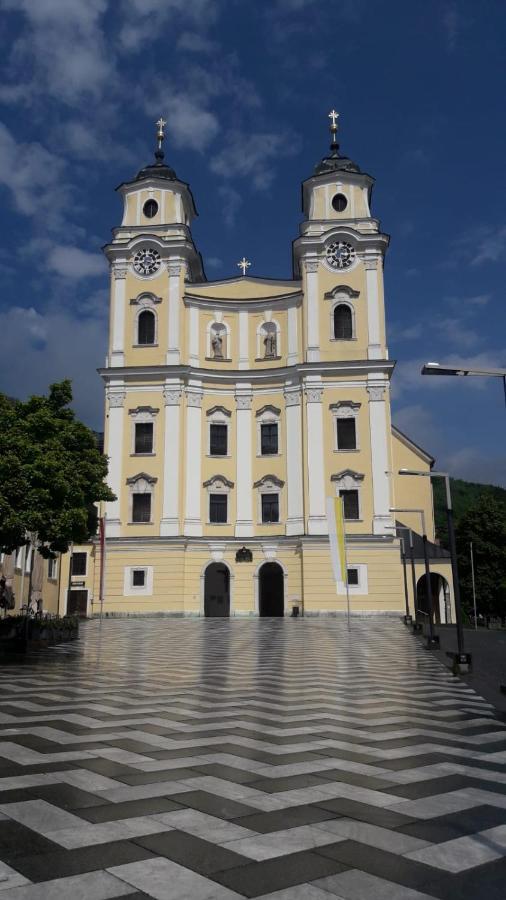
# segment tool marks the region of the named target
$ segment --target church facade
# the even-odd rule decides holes
[[[430,478],[398,477],[400,466],[429,471],[432,458],[390,424],[390,381],[394,368],[386,344],[383,269],[389,239],[370,210],[373,179],[339,151],[333,117],[331,151],[302,185],[304,219],[293,245],[293,278],[284,280],[250,276],[244,257],[237,278],[208,282],[190,227],[197,212],[191,190],[164,161],[162,120],[154,162],[118,188],[123,200],[123,218],[105,249],[111,273],[110,336],[106,365],[100,372],[106,392],[105,452],[109,458],[109,482],[118,499],[105,508],[106,559],[101,567],[99,546],[92,547],[87,575],[88,612],[98,612],[99,572],[102,568],[104,612],[111,614],[158,613],[193,615],[288,615],[295,605],[306,614],[336,614],[346,609],[346,590],[332,578],[325,498],[342,496],[346,523],[349,591],[353,612],[404,612],[404,584],[394,507],[424,509],[429,540],[435,538]],[[434,566],[451,585],[448,560],[440,559]],[[401,521],[420,532],[419,516],[405,513]]]

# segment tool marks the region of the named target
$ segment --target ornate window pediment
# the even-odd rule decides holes
[[[234,483],[222,475],[215,475],[203,483],[203,487],[210,489],[214,491],[219,490],[229,490],[234,487]]]
[[[217,414],[221,414],[221,416],[231,417],[231,412],[223,406],[219,405],[215,405],[207,411],[206,415],[207,417],[216,416]]]
[[[331,412],[341,418],[350,417],[355,417],[362,404],[351,401],[339,401],[328,406]]]
[[[276,417],[280,417],[281,410],[278,408],[270,404],[267,404],[262,407],[256,412],[256,418],[260,417],[267,413],[269,413]]]
[[[133,486],[138,490],[142,490],[142,488],[149,487],[153,485],[157,482],[157,478],[148,474],[144,472],[141,472],[131,477],[126,479],[126,484]]]
[[[253,484],[253,488],[257,489],[260,488],[264,490],[271,490],[276,491],[284,486],[284,482],[276,476],[272,474],[269,474],[264,476]]]
[[[150,406],[139,406],[135,408],[129,409],[129,415],[138,419],[142,417],[147,417],[146,420],[149,421],[153,417],[158,414],[159,410],[158,408],[154,408]]]
[[[342,284],[335,286],[331,291],[324,293],[324,299],[337,299],[340,297],[345,297],[349,299],[355,299],[360,296],[360,292],[351,288],[350,286]]]
[[[337,486],[341,489],[354,489],[358,484],[364,480],[364,474],[358,473],[350,469],[345,469],[338,473],[331,475],[331,481],[337,483]]]
[[[130,304],[141,307],[149,307],[153,306],[162,302],[162,298],[157,296],[152,293],[148,292],[143,292],[136,297],[129,300]]]

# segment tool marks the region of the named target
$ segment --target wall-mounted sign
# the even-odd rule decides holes
[[[80,588],[85,586],[85,581],[82,580],[76,581],[73,580],[71,583],[71,589],[74,588]]]
[[[236,552],[235,558],[236,562],[252,562],[253,556],[252,551],[247,548],[243,546],[243,547]]]

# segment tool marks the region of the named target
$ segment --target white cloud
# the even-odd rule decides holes
[[[506,350],[488,351],[464,357],[454,353],[444,353],[435,360],[429,360],[428,355],[409,360],[402,360],[397,363],[392,384],[392,396],[398,398],[404,391],[423,388],[435,390],[455,389],[472,390],[481,390],[490,387],[490,379],[484,377],[432,376],[421,376],[421,367],[429,361],[436,361],[458,369],[476,368],[481,369],[499,369],[503,367],[506,354]]]
[[[72,105],[83,100],[93,98],[98,99],[106,86],[110,89],[115,77],[115,68],[112,54],[107,50],[102,29],[102,17],[108,7],[108,0],[10,0],[0,0],[0,8],[23,15],[27,25],[13,45],[9,68],[12,77],[10,86],[13,100],[24,98],[26,102],[31,102],[40,94],[48,93],[57,100]]]
[[[177,48],[180,50],[199,54],[202,53],[214,53],[219,49],[219,45],[217,42],[205,37],[201,34],[194,32],[183,32],[177,42]]]
[[[221,258],[215,257],[208,257],[205,261],[206,266],[213,269],[221,268],[223,266],[223,262]]]
[[[0,313],[0,332],[2,336],[2,352],[0,356],[0,390],[12,396],[23,398],[33,393],[44,393],[50,383],[69,377],[73,380],[74,405],[79,416],[92,427],[101,428],[103,417],[103,392],[96,368],[104,363],[107,338],[106,321],[103,316],[91,316],[85,319],[77,318],[69,310],[52,310],[43,314],[32,308],[11,307],[8,311]]]
[[[18,143],[4,124],[0,122],[0,183],[10,194],[13,203],[18,212],[44,222],[44,229],[51,229],[61,225],[63,209],[67,203],[69,195],[69,188],[65,180],[65,162],[37,143]]]
[[[123,21],[119,31],[119,39],[122,49],[126,52],[138,52],[157,34],[166,29],[167,40],[169,40],[176,24],[180,26],[182,21],[190,21],[201,29],[215,21],[220,4],[217,0],[123,0],[122,9]]]
[[[479,449],[472,447],[463,447],[456,451],[442,454],[441,462],[444,467],[453,477],[485,484],[491,484],[506,487],[506,455],[492,457],[485,454]]]
[[[439,446],[439,430],[432,417],[430,410],[420,404],[410,404],[393,411],[392,416],[394,425],[429,453],[433,455],[435,448]]]
[[[212,171],[225,179],[248,178],[250,183],[257,189],[267,188],[273,180],[275,163],[279,157],[296,154],[297,146],[284,134],[271,132],[243,134],[235,131],[224,142],[224,146],[211,161],[210,166]]]
[[[221,202],[220,210],[223,220],[228,227],[230,227],[234,225],[238,211],[242,203],[241,194],[229,185],[223,185],[218,188],[218,192]]]
[[[77,280],[89,277],[105,275],[106,268],[104,259],[101,253],[85,251],[77,247],[57,245],[53,247],[46,259],[46,266],[48,270],[70,280]]]

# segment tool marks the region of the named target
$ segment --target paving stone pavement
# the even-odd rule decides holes
[[[29,654],[25,660],[3,661],[0,706],[0,900],[103,900],[116,897],[168,900],[227,900],[248,897],[275,900],[506,900],[506,726],[489,703],[452,675],[395,619],[353,619],[350,632],[340,619],[121,619],[85,622],[78,642]]]

